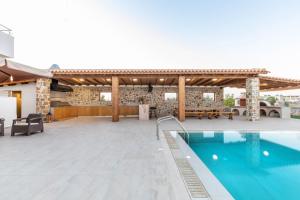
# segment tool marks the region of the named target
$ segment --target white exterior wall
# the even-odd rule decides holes
[[[11,126],[13,118],[14,119],[16,119],[16,98],[14,97],[6,97],[0,96],[0,118],[4,118],[5,120],[5,127]]]
[[[30,84],[21,85],[9,86],[5,86],[0,88],[0,94],[1,92],[3,97],[3,93],[5,93],[9,91],[21,91],[22,93],[22,117],[28,117],[26,116],[30,113],[35,113],[36,111],[36,84],[34,83],[28,83]],[[16,108],[16,103],[15,106]]]
[[[11,58],[14,57],[14,37],[13,37],[10,35],[6,33],[2,32],[0,32],[0,58],[3,57],[3,58],[7,57]]]

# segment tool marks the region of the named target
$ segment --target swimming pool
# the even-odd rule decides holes
[[[190,132],[189,145],[195,153],[231,194],[236,200],[258,200],[283,199],[296,200],[300,199],[300,133],[292,132],[243,132],[229,131],[225,132],[217,131]]]

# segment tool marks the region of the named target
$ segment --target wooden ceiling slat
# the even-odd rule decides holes
[[[194,83],[190,84],[193,86],[194,85],[201,85],[208,81],[212,80],[210,79],[200,79]]]
[[[219,84],[221,86],[226,86],[224,85],[228,84],[234,80],[235,79],[224,79],[226,80],[222,80]]]
[[[64,82],[68,85],[74,85],[77,83],[73,81],[68,79],[60,79],[58,80]]]
[[[214,82],[212,79],[208,79],[208,80],[200,84],[203,86],[211,86],[211,83],[215,83]]]
[[[96,82],[98,86],[99,85],[104,85],[103,82],[96,78],[92,78],[92,80]]]
[[[99,83],[96,79],[92,78],[90,79],[88,79],[96,85],[100,84]]]
[[[174,84],[176,81],[176,79],[174,77],[170,83],[170,85],[174,85]]]
[[[94,82],[87,78],[87,79],[84,80],[83,83],[88,83],[90,85],[96,85],[95,82]]]
[[[72,78],[72,82],[73,80],[76,84],[77,85],[83,85],[81,81],[80,81],[76,78]]]
[[[126,85],[126,83],[123,78],[120,78],[119,80],[119,84],[122,85]]]
[[[197,77],[195,77],[193,78],[189,81],[190,86],[191,85],[193,85],[201,79],[202,78]]]

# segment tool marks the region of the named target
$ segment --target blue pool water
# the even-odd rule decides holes
[[[269,200],[273,199],[284,200],[300,200],[300,133],[276,132],[252,133],[230,132],[199,132],[190,134],[189,145],[198,156],[231,194],[236,200]]]

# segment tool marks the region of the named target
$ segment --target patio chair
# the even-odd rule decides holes
[[[4,136],[4,121],[6,121],[2,118],[0,118],[0,136]]]
[[[44,130],[44,128],[42,114],[29,114],[27,118],[21,118],[13,120],[13,122],[11,130],[11,136],[14,136],[16,132],[17,133],[23,133],[29,136],[30,135],[35,132],[43,132]]]

